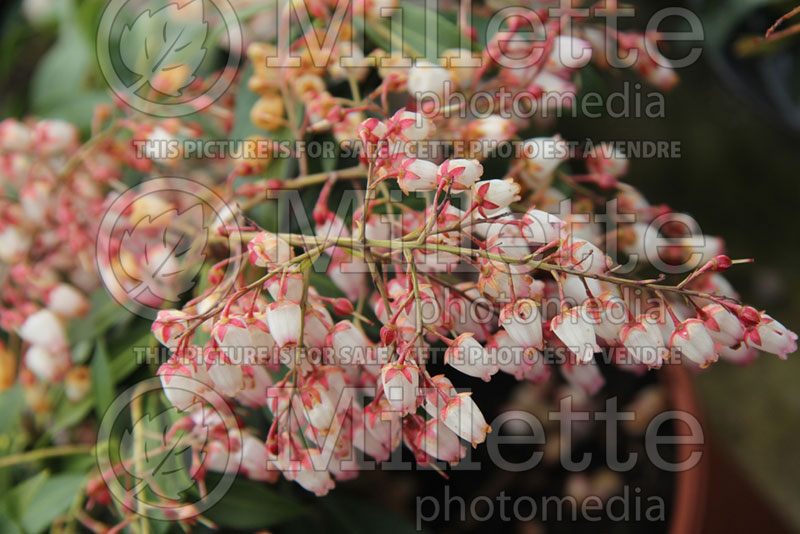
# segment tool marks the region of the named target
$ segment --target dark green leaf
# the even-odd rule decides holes
[[[149,323],[145,321],[138,321],[127,329],[124,335],[118,339],[111,342],[110,357],[110,370],[113,381],[117,383],[125,378],[133,372],[139,364],[137,360],[137,354],[134,348],[138,348],[144,350],[154,346],[156,341],[151,332]]]
[[[352,497],[335,492],[319,500],[324,508],[335,521],[331,522],[338,528],[334,528],[334,532],[345,532],[349,534],[370,534],[374,532],[380,532],[384,534],[409,534],[418,532],[411,522],[379,508],[369,501]]]
[[[114,387],[115,383],[110,368],[108,352],[105,340],[102,337],[98,339],[91,364],[91,381],[95,404],[95,409],[98,419],[102,419],[105,412],[113,400],[114,396]]]
[[[205,515],[221,527],[246,530],[264,528],[281,523],[304,513],[303,509],[299,504],[284,497],[268,486],[247,480],[237,479],[220,502],[209,509]]]
[[[18,525],[4,512],[0,509],[0,531],[4,534],[20,534],[23,532]]]

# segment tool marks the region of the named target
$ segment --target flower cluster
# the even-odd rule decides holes
[[[159,120],[133,113],[120,103],[117,107],[98,105],[92,119],[93,139],[82,145],[77,127],[63,120],[7,119],[0,122],[0,225],[0,329],[19,336],[20,350],[8,351],[0,369],[0,382],[5,390],[19,380],[35,413],[49,416],[48,385],[63,384],[68,399],[77,403],[90,390],[90,368],[78,364],[84,357],[76,354],[75,339],[68,339],[69,322],[88,314],[92,294],[107,291],[101,287],[101,276],[116,277],[120,282],[117,292],[107,286],[118,303],[132,297],[127,291],[148,280],[148,264],[164,259],[168,270],[176,261],[169,250],[155,250],[147,243],[173,226],[179,213],[187,220],[194,214],[180,200],[149,194],[145,184],[138,195],[153,200],[127,205],[124,200],[134,195],[123,181],[125,172],[133,169],[143,172],[180,168],[194,179],[190,183],[214,183],[207,173],[198,172],[198,160],[167,156],[152,148],[160,143],[202,133],[196,126],[175,119]],[[229,123],[230,111],[219,105],[209,113]],[[100,221],[114,216],[114,233],[101,232]],[[138,298],[142,302],[157,306],[164,300],[152,295]],[[161,285],[175,285],[175,277],[161,277]],[[109,210],[113,204],[125,204],[130,209]],[[168,288],[157,292],[163,295],[175,293]],[[96,253],[105,247],[110,254]],[[212,169],[219,163],[203,166]]]
[[[70,173],[70,162],[80,147],[78,132],[73,125],[57,120],[21,121],[6,119],[0,123],[0,189],[4,193],[0,205],[0,295],[0,327],[8,332],[18,331],[21,338],[29,344],[24,356],[25,368],[37,378],[50,381],[62,379],[72,366],[64,323],[68,320],[85,314],[89,305],[85,294],[98,285],[93,272],[91,221],[102,207],[103,195],[102,182],[111,178],[117,169],[102,153],[87,159],[86,166],[95,172]],[[4,369],[2,373],[14,374],[13,369]],[[89,381],[80,380],[79,390]],[[73,379],[84,373],[76,370]]]
[[[303,173],[309,162],[299,153],[301,177],[248,182],[234,190],[248,208],[267,190],[273,194],[318,186],[311,232],[295,233],[242,228],[249,262],[230,291],[177,310],[162,310],[152,330],[173,355],[159,370],[166,395],[177,408],[188,409],[210,388],[242,406],[268,410],[272,424],[262,441],[249,434],[245,461],[254,478],[274,480],[278,472],[318,495],[357,475],[364,455],[385,462],[404,444],[420,465],[455,464],[492,429],[470,393],[455,386],[467,377],[489,382],[499,371],[530,383],[544,383],[555,369],[573,386],[594,395],[604,384],[597,356],[607,354],[615,365],[637,374],[670,361],[703,368],[720,357],[736,362],[749,361],[760,350],[784,356],[795,350],[797,336],[765,313],[742,304],[721,273],[738,262],[727,257],[719,237],[691,235],[668,207],[651,205],[624,179],[629,161],[611,145],[602,144],[587,152],[574,154],[560,136],[528,138],[503,175],[485,176],[485,163],[493,154],[479,143],[509,141],[531,121],[505,119],[498,112],[487,118],[451,117],[424,100],[426,95],[468,94],[505,87],[537,94],[567,90],[578,65],[564,62],[560,50],[598,49],[612,41],[622,48],[644,47],[645,35],[615,34],[610,41],[587,24],[576,36],[559,35],[557,20],[550,23],[545,53],[525,69],[501,63],[492,52],[508,44],[523,25],[514,19],[487,44],[483,69],[449,68],[462,51],[448,50],[442,64],[419,61],[409,67],[378,51],[380,84],[362,100],[359,94],[365,71],[360,67],[331,76],[351,81],[352,99],[334,98],[299,37],[301,68],[269,67],[272,45],[251,44],[249,57],[258,63],[248,86],[262,96],[251,113],[252,122],[268,132],[287,125],[297,137],[331,131],[340,143],[356,138],[361,149],[357,166],[318,175]],[[642,270],[665,265],[683,273],[671,284],[664,275],[648,279],[621,276],[622,259]],[[652,83],[667,89],[675,83],[674,73],[662,63],[642,61],[637,70]],[[357,180],[359,204],[350,214],[338,211],[333,192],[346,180]],[[479,141],[446,157],[421,157],[426,142]],[[611,200],[624,215],[610,232],[590,217]],[[333,296],[319,280],[321,263],[341,296]],[[406,107],[389,106],[394,95],[410,95]],[[304,104],[304,117],[292,117],[293,102]],[[208,339],[198,351],[194,339]]]

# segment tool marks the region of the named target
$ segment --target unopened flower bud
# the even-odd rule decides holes
[[[84,366],[74,366],[66,373],[64,381],[65,394],[68,400],[72,402],[77,402],[83,399],[89,391],[91,384],[91,375],[88,367]]]

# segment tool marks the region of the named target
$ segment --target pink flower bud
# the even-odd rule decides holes
[[[782,324],[765,313],[761,313],[761,320],[758,325],[747,330],[745,337],[745,341],[749,347],[753,347],[766,352],[778,355],[782,359],[786,359],[787,355],[797,350],[797,334],[789,330]]]
[[[236,400],[243,405],[255,408],[259,408],[264,407],[267,403],[266,392],[273,382],[265,367],[260,365],[248,366],[243,368],[243,387],[236,395]]]
[[[452,89],[453,83],[450,72],[439,65],[423,60],[417,60],[414,66],[409,70],[408,77],[408,91],[410,95],[418,100],[434,97],[438,97],[438,104],[441,105],[443,99],[448,89]]]
[[[195,402],[198,396],[210,390],[211,379],[207,375],[205,365],[192,362],[187,359],[182,360],[174,357],[160,366],[157,373],[161,380],[163,391],[169,402],[179,410],[183,411],[187,409]]]
[[[704,320],[704,324],[712,339],[721,346],[728,347],[736,345],[744,338],[745,332],[745,328],[737,317],[731,312],[721,305],[717,304],[709,304],[703,308],[701,316]]]
[[[11,117],[0,122],[0,151],[5,152],[24,152],[30,150],[33,145],[33,134],[28,126]]]
[[[668,356],[658,324],[652,317],[641,316],[633,323],[623,326],[619,335],[620,341],[625,347],[629,355],[634,361],[643,363],[653,368],[661,367],[664,359]]]
[[[303,286],[303,275],[299,272],[284,271],[280,275],[274,276],[265,282],[264,286],[275,300],[291,300],[298,301],[302,298]]]
[[[715,272],[723,272],[729,269],[733,264],[732,260],[728,256],[721,254],[712,258],[709,262],[711,265],[711,270]]]
[[[608,344],[613,345],[619,341],[619,334],[621,329],[628,321],[628,311],[624,301],[620,296],[613,292],[609,291],[602,294],[591,302],[587,304],[587,309],[592,318],[596,335]]]
[[[595,352],[599,352],[600,348],[597,344],[593,321],[585,306],[575,306],[552,319],[550,328],[559,340],[577,357],[579,362],[592,362]]]
[[[302,452],[305,456],[300,464],[300,469],[294,473],[293,480],[307,490],[319,497],[326,495],[329,491],[335,487],[335,483],[331,477],[329,472],[321,468],[325,463],[318,451],[312,449],[308,449]]]
[[[396,113],[391,120],[398,129],[402,137],[409,141],[420,141],[428,138],[435,128],[431,120],[420,113],[413,112],[402,109]]]
[[[357,129],[359,138],[368,143],[375,143],[384,138],[389,134],[389,128],[385,123],[376,118],[369,118],[362,122]]]
[[[244,386],[242,367],[234,362],[220,350],[215,350],[209,355],[206,365],[207,373],[212,382],[216,391],[228,397],[232,397],[242,390]]]
[[[89,391],[91,386],[91,375],[88,367],[84,366],[73,366],[66,374],[64,380],[64,387],[65,395],[70,402],[77,402],[85,398]]]
[[[241,435],[242,440],[241,447],[241,459],[240,470],[244,475],[253,480],[275,482],[280,472],[271,465],[268,459],[265,443],[251,434],[243,431]]]
[[[574,239],[567,245],[562,247],[560,251],[560,264],[585,273],[596,274],[604,274],[612,265],[612,261],[602,250],[593,244],[583,239]]]
[[[383,325],[380,331],[381,343],[386,346],[393,344],[397,338],[397,330],[395,326],[391,325]]]
[[[437,418],[434,418],[427,421],[417,434],[414,445],[420,451],[432,457],[449,463],[453,465],[457,464],[466,453],[466,448],[462,445],[458,436]]]
[[[478,182],[472,186],[475,197],[475,201],[479,204],[479,212],[488,217],[498,214],[512,203],[520,200],[520,186],[511,178],[507,178],[502,180],[495,179]]]
[[[551,137],[544,137],[532,138],[525,141],[522,146],[523,153],[525,157],[525,171],[530,174],[536,184],[544,183],[549,180],[559,165],[563,162],[568,160],[570,155],[569,147],[562,137],[558,135]]]
[[[450,184],[453,191],[462,191],[471,188],[473,184],[479,180],[483,173],[483,167],[478,160],[472,159],[447,159],[438,167],[438,182]]]
[[[399,163],[399,174],[397,178],[399,186],[403,192],[407,194],[413,191],[431,191],[436,189],[437,185],[437,180],[438,166],[432,162],[415,158],[403,158]]]
[[[737,314],[740,320],[746,328],[754,327],[760,324],[762,320],[762,313],[758,312],[755,308],[748,306],[741,306],[738,310]]]
[[[43,309],[29,316],[25,321],[20,328],[19,334],[22,339],[34,345],[37,345],[51,353],[66,352],[68,348],[68,344],[63,324],[59,319],[51,310]]]
[[[188,315],[182,310],[159,310],[155,320],[151,326],[151,330],[158,341],[163,345],[173,350],[177,347],[178,341],[180,337],[187,328],[185,319]]]
[[[299,340],[301,321],[301,310],[298,302],[287,300],[272,302],[266,309],[266,320],[271,334],[279,348],[296,345]]]
[[[69,353],[65,350],[59,350],[52,352],[41,345],[32,345],[27,350],[25,356],[25,365],[38,379],[48,382],[54,382],[60,379],[69,368],[71,364]]]
[[[76,127],[62,120],[49,119],[39,121],[34,127],[34,136],[36,149],[41,155],[49,157],[67,152],[76,148],[79,142],[79,134]]]
[[[498,367],[494,360],[480,343],[475,340],[472,333],[465,333],[458,336],[446,351],[445,356],[445,362],[458,370],[470,376],[480,378],[487,382],[491,380],[491,376],[497,373]]]
[[[395,363],[389,363],[384,365],[381,371],[381,378],[386,398],[394,409],[398,411],[403,415],[413,413],[417,407],[417,400],[419,377],[419,370],[416,365]]]
[[[691,318],[684,321],[679,325],[676,328],[670,339],[670,347],[700,366],[701,368],[705,368],[711,363],[717,361],[718,357],[714,342],[700,319],[695,318]]]
[[[567,224],[556,216],[544,211],[534,208],[529,208],[523,217],[522,234],[532,244],[536,244],[542,246],[559,238],[562,234],[562,230]]]
[[[25,232],[16,226],[10,225],[5,225],[0,231],[0,261],[12,265],[22,260],[27,254],[32,242],[31,237]]]
[[[491,428],[486,422],[483,415],[478,408],[472,399],[469,393],[460,393],[446,403],[439,416],[440,420],[449,428],[460,437],[469,442],[475,447],[486,439],[486,433],[491,432]]]
[[[539,305],[534,300],[528,299],[520,299],[513,303],[506,305],[501,311],[499,320],[501,325],[515,341],[525,347],[532,347],[542,351],[544,348],[542,325],[542,317]]]
[[[493,335],[487,346],[487,350],[494,354],[500,371],[513,375],[518,380],[527,380],[537,383],[546,382],[550,376],[550,368],[546,365],[543,355],[533,347],[521,347],[506,331],[500,330]]]
[[[335,315],[342,316],[348,316],[353,314],[355,310],[353,305],[351,301],[345,298],[339,298],[334,301],[333,307]]]
[[[269,232],[261,232],[248,242],[248,249],[250,253],[250,261],[253,265],[261,267],[266,267],[286,262],[292,259],[294,254],[291,245],[276,235]]]
[[[592,56],[592,47],[590,43],[582,39],[566,35],[558,35],[553,40],[551,51],[547,61],[548,70],[555,71],[559,69],[578,69],[588,64]]]
[[[70,318],[82,316],[89,310],[89,303],[85,296],[73,286],[65,283],[60,283],[53,288],[47,295],[47,308],[64,318]]]

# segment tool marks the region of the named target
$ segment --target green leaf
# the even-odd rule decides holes
[[[233,529],[250,530],[266,528],[302,515],[306,513],[303,507],[294,501],[290,500],[263,484],[241,479],[237,479],[219,503],[208,509],[205,515],[224,529]]]
[[[0,433],[10,432],[16,427],[25,406],[23,392],[19,382],[15,386],[1,393],[0,394],[0,422]]]
[[[343,293],[335,284],[327,274],[323,272],[317,272],[316,270],[312,270],[310,277],[310,283],[318,292],[322,296],[333,298],[338,298],[345,297]]]
[[[147,9],[141,12],[132,24],[123,28],[120,38],[120,52],[122,61],[129,70],[139,76],[135,88],[142,87],[147,83],[156,90],[171,96],[181,96],[181,90],[193,81],[198,68],[208,52],[204,46],[208,31],[208,25],[203,19],[203,3],[191,1],[181,6],[177,3],[171,3],[154,11]],[[188,74],[180,88],[172,87],[170,83],[163,83],[162,76],[177,68],[185,68]]]
[[[21,513],[21,523],[25,532],[29,534],[37,534],[46,530],[56,519],[67,511],[83,485],[86,475],[82,473],[71,473],[54,475],[40,485],[28,507]]]
[[[64,120],[73,124],[83,131],[89,131],[94,110],[96,105],[102,103],[110,103],[112,99],[107,92],[99,90],[92,90],[80,89],[81,92],[72,96],[68,101],[59,101],[48,104],[42,104],[38,109],[38,114],[43,117]]]
[[[27,479],[13,488],[4,499],[4,503],[11,518],[18,522],[20,522],[24,513],[33,501],[36,495],[48,479],[50,475],[48,471],[43,471]]]
[[[249,79],[253,73],[253,69],[252,64],[248,63],[241,73],[240,78],[243,82],[239,86],[236,94],[234,108],[234,119],[233,128],[230,136],[232,139],[241,140],[246,138],[251,135],[262,133],[250,120],[250,111],[255,103],[259,99],[258,95],[250,90],[244,81]]]
[[[40,114],[48,109],[58,105],[70,102],[85,89],[85,85],[92,68],[93,55],[91,45],[87,37],[73,24],[62,24],[58,40],[41,60],[34,74],[31,87],[31,97],[33,109],[36,114]]]
[[[98,289],[90,296],[90,311],[85,317],[71,321],[68,326],[68,337],[71,343],[77,343],[81,341],[94,339],[103,333],[111,326],[125,321],[132,317],[131,313],[112,299],[104,289]]]
[[[364,29],[370,39],[387,52],[391,52],[392,44],[392,35],[395,44],[399,43],[402,35],[403,44],[407,52],[414,51],[415,55],[435,61],[443,51],[452,48],[458,48],[461,44],[461,33],[457,25],[440,14],[412,4],[403,4],[399,7],[402,14],[402,32],[391,23],[396,20],[383,20],[381,26],[367,25]],[[428,33],[428,25],[432,26],[430,17],[434,17],[438,34]],[[395,50],[396,54],[402,50]]]
[[[95,409],[98,419],[102,419],[103,415],[114,399],[114,387],[115,383],[110,369],[107,346],[105,340],[101,337],[97,342],[93,358],[91,364],[91,380],[95,406]]]
[[[120,339],[115,340],[111,343],[110,358],[110,370],[113,381],[118,383],[132,373],[139,365],[134,347],[145,349],[154,346],[155,340],[150,330],[150,324],[146,321],[140,320],[131,325]]]
[[[54,415],[53,423],[48,429],[48,435],[51,436],[65,429],[70,428],[81,422],[91,410],[94,405],[94,400],[93,395],[87,395],[85,398],[74,404],[66,402],[59,404]]]
[[[4,534],[22,534],[22,530],[20,528],[4,511],[0,510],[0,531]]]

